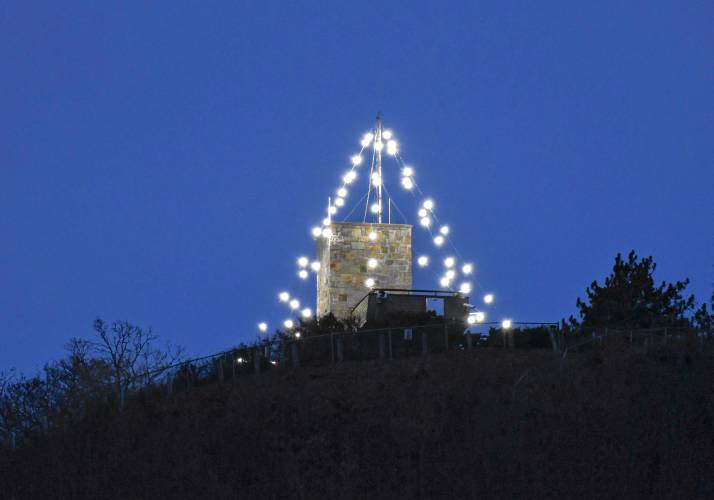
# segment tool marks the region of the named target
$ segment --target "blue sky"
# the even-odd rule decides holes
[[[191,355],[206,354],[255,337],[257,320],[279,323],[286,315],[275,294],[287,288],[314,307],[314,288],[296,279],[295,257],[315,251],[308,229],[322,218],[325,204],[379,109],[398,137],[403,157],[416,168],[419,186],[436,201],[439,218],[450,224],[457,249],[476,264],[478,283],[498,297],[489,319],[558,320],[575,312],[575,300],[592,280],[606,276],[618,251],[654,255],[659,279],[691,278],[690,290],[701,300],[710,296],[714,281],[714,79],[714,6],[709,2],[318,2],[109,3],[7,2],[0,8],[0,318],[0,367],[32,371],[59,355],[69,336],[90,336],[93,318],[124,319],[153,328],[162,338],[185,346]],[[405,214],[415,214],[414,200],[402,193],[394,195]],[[417,227],[417,253],[437,254]],[[434,277],[417,273],[416,285],[435,286]],[[398,176],[386,172],[392,193],[400,192]]]

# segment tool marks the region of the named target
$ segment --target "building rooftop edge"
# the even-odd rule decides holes
[[[334,221],[330,223],[333,225],[342,225],[365,226],[376,226],[380,227],[383,226],[387,227],[391,226],[412,227],[414,226],[410,224],[380,223],[374,223],[362,222],[364,223],[356,222],[350,222],[346,221],[342,222],[336,222]]]

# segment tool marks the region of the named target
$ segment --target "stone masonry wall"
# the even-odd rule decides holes
[[[412,289],[412,226],[400,224],[381,224],[333,222],[331,226],[333,234],[332,239],[317,238],[317,259],[322,264],[317,278],[317,315],[321,316],[331,312],[338,318],[349,318],[352,308],[370,291],[365,285],[366,278],[374,278],[376,288],[397,288]],[[376,269],[369,269],[367,263],[369,258],[375,258],[378,262]],[[369,234],[372,230],[378,235],[375,241],[369,240]]]

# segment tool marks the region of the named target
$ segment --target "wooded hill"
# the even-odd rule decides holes
[[[201,387],[167,398],[144,397],[130,401],[124,411],[98,407],[74,424],[51,430],[19,448],[0,452],[0,498],[53,498],[398,498],[516,498],[708,498],[714,497],[714,358],[692,345],[630,346],[618,338],[565,361],[547,350],[515,351],[486,349],[383,362],[348,363],[330,368],[311,368],[238,378],[234,383]]]

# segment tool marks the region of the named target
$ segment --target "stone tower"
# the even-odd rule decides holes
[[[317,313],[319,317],[331,312],[339,319],[349,318],[354,307],[371,290],[364,283],[369,278],[374,279],[376,288],[412,289],[412,226],[404,224],[383,224],[340,222],[331,222],[332,237],[328,238],[320,237],[317,241],[317,258],[321,265],[317,279]],[[374,268],[368,267],[368,260],[374,258],[378,265]]]

